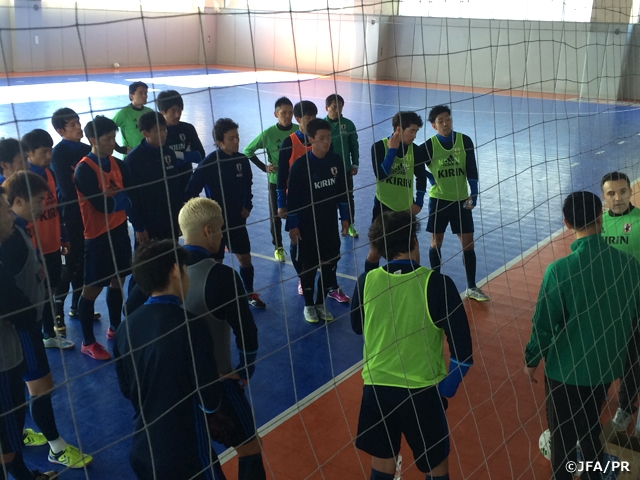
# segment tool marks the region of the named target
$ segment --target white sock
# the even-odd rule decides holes
[[[67,447],[67,443],[66,442],[61,436],[56,439],[48,442],[50,446],[51,450],[54,454],[57,454],[61,452]]]

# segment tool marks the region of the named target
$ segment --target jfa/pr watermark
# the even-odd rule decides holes
[[[625,461],[609,461],[605,462],[591,461],[577,461],[579,462],[570,461],[565,464],[566,471],[571,473],[586,472],[616,472],[614,471],[623,472],[629,472],[629,462]]]

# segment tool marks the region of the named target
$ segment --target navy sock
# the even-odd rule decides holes
[[[121,288],[116,288],[108,287],[106,297],[106,302],[108,310],[111,330],[116,331],[121,322],[121,314],[123,306],[123,294]],[[93,310],[92,312],[92,321],[93,319]]]
[[[463,262],[465,270],[468,288],[476,288],[475,275],[476,277],[476,255],[474,250],[465,251],[463,253]]]
[[[370,262],[369,260],[365,260],[365,262],[364,269],[365,273],[370,271],[374,269],[379,267],[379,261],[377,262]]]
[[[14,458],[11,463],[7,465],[7,470],[10,474],[16,480],[33,480],[33,475],[31,471],[27,468],[24,462],[21,451],[14,454]]]
[[[96,341],[93,329],[93,322],[95,301],[89,300],[81,296],[78,305],[78,312],[84,339],[84,344],[88,346]]]
[[[251,266],[245,267],[240,266],[240,276],[243,282],[245,289],[246,293],[249,294],[254,293],[254,268],[252,264]]]
[[[425,480],[449,480],[449,476],[448,473],[442,476],[432,476],[428,474],[426,474]]]
[[[429,247],[429,257],[431,269],[440,274],[441,260],[441,249],[437,248]]]
[[[266,475],[262,459],[262,455],[259,453],[254,455],[239,457],[238,480],[266,480]]]
[[[56,440],[60,436],[57,428],[50,394],[45,394],[35,397],[31,397],[30,406],[30,412],[33,419],[38,428],[40,429],[48,441]]]
[[[372,468],[371,473],[370,480],[393,480],[394,478],[394,474],[391,474],[380,472]]]

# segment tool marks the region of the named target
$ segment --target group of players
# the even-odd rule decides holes
[[[251,161],[268,174],[272,240],[277,261],[286,261],[281,231],[283,219],[291,241],[290,256],[299,277],[299,292],[304,298],[304,319],[310,323],[334,320],[325,300],[351,301],[337,284],[336,269],[340,254],[340,234],[358,237],[354,224],[353,176],[358,173],[359,149],[355,125],[343,116],[344,98],[334,94],[326,99],[327,118],[317,119],[318,108],[309,100],[294,104],[284,96],[275,103],[276,124],[263,132],[239,154],[238,124],[225,117],[216,121],[213,134],[217,149],[207,157],[193,125],[179,121],[185,104],[177,91],[164,91],[157,96],[158,113],[146,107],[147,85],[138,81],[129,87],[131,103],[112,119],[98,115],[82,130],[77,113],[67,107],[54,112],[51,123],[62,139],[56,146],[47,131],[36,129],[21,138],[0,140],[0,162],[3,178],[3,227],[0,260],[4,295],[10,295],[2,305],[3,351],[0,366],[2,385],[2,463],[15,479],[53,478],[55,473],[30,473],[21,461],[21,446],[50,444],[49,461],[80,469],[93,459],[65,442],[57,432],[50,394],[54,384],[44,348],[74,348],[74,343],[65,338],[64,303],[71,283],[73,293],[69,316],[80,320],[83,336],[81,352],[99,361],[112,358],[94,336],[95,302],[104,287],[110,324],[105,337],[114,343],[120,387],[137,412],[131,462],[138,478],[223,478],[208,437],[237,448],[240,459],[240,478],[264,478],[259,442],[243,390],[254,369],[258,345],[257,330],[249,307],[266,308],[253,286],[254,271],[246,222],[253,208]],[[442,240],[448,224],[461,241],[467,281],[466,296],[482,302],[489,299],[476,285],[472,210],[477,204],[478,178],[472,139],[453,131],[450,108],[440,105],[429,112],[429,121],[437,133],[420,147],[413,142],[424,122],[416,112],[399,112],[392,119],[393,133],[370,148],[376,184],[369,252],[352,304],[352,322],[356,333],[390,339],[391,331],[379,331],[371,320],[383,312],[390,315],[388,302],[373,307],[380,294],[371,293],[396,279],[419,272],[434,340],[446,332],[453,358],[447,375],[440,349],[429,346],[430,372],[425,380],[416,363],[412,386],[421,390],[439,383],[438,394],[429,393],[423,420],[439,404],[443,421],[430,431],[435,442],[447,435],[441,396],[451,398],[471,363],[471,344],[465,312],[451,280],[440,274]],[[375,458],[372,478],[386,479],[405,427],[399,422],[390,453],[386,432],[374,429],[381,418],[361,414],[359,446]],[[429,254],[432,270],[420,268],[415,217],[423,207],[427,181],[431,182],[427,230],[432,233]],[[418,462],[420,469],[444,480],[448,442]],[[120,327],[124,300],[123,287],[132,265],[127,218],[135,231],[136,256],[125,310],[129,319]],[[23,428],[22,381],[29,387],[31,413],[42,434]],[[158,441],[182,428],[189,417],[187,441],[169,451]],[[238,256],[240,275],[221,263],[226,250]],[[232,368],[229,331],[234,330],[241,361]],[[370,412],[379,395],[365,389],[362,412]],[[365,386],[375,386],[376,368],[373,361],[366,370]],[[165,387],[153,372],[175,370]],[[399,377],[382,383],[391,388],[408,387]],[[406,371],[410,360],[391,359],[389,364]],[[389,393],[389,415],[395,402],[407,403]],[[412,303],[398,300],[393,315]],[[262,148],[268,155],[264,164],[254,154]],[[423,435],[414,426],[411,444]],[[186,243],[184,250],[175,242],[182,233]],[[112,157],[114,150],[126,156],[123,162]],[[157,391],[174,391],[174,396],[159,395]],[[184,378],[184,386],[175,385],[175,378]],[[120,128],[123,146],[115,141]],[[188,316],[187,330],[178,328]],[[389,262],[379,270],[381,256]],[[318,267],[322,271],[314,289]]]

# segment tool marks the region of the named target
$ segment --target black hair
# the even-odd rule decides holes
[[[4,183],[5,191],[9,204],[12,205],[17,197],[19,197],[28,202],[33,197],[43,192],[50,192],[50,190],[46,180],[42,177],[30,171],[24,170],[11,175]]]
[[[141,81],[137,81],[129,85],[129,95],[134,95],[138,88],[143,87],[148,90],[148,85],[145,83]]]
[[[79,115],[75,111],[70,108],[65,107],[59,109],[54,112],[51,119],[52,125],[55,130],[63,129],[63,131],[66,127],[67,122],[74,120],[79,121]]]
[[[87,138],[92,138],[97,139],[108,133],[119,130],[114,121],[102,115],[97,115],[93,120],[87,123],[84,129],[84,133]]]
[[[289,98],[285,96],[278,98],[275,103],[275,110],[285,105],[293,107],[293,104]]]
[[[231,130],[239,128],[238,124],[235,123],[232,119],[228,118],[221,118],[216,121],[213,131],[214,141],[224,141],[224,137],[225,133]]]
[[[625,173],[614,171],[615,172],[610,172],[604,175],[602,178],[600,186],[603,190],[605,182],[612,181],[625,180],[629,188],[631,187],[631,183],[629,177]]]
[[[420,224],[416,217],[409,211],[385,211],[375,219],[370,228],[368,235],[371,244],[386,260],[392,260],[401,254],[409,252],[413,249],[417,240],[417,236],[416,232],[420,230]]]
[[[53,148],[53,140],[50,134],[46,131],[42,129],[35,129],[30,132],[26,134],[22,137],[22,141],[26,147],[27,151],[32,152],[41,147],[48,148]]]
[[[327,130],[331,133],[331,126],[326,120],[317,118],[310,121],[309,122],[306,127],[306,135],[309,137],[314,138],[319,130]]]
[[[163,240],[157,241],[153,240],[147,244],[142,244],[136,249],[133,264],[133,276],[142,292],[147,295],[164,290],[170,284],[170,273],[177,261],[181,271],[187,260],[187,251],[172,240]]]
[[[296,103],[293,109],[295,118],[301,118],[304,116],[315,116],[319,113],[317,107],[312,101],[303,100],[303,101]]]
[[[439,105],[432,108],[429,113],[428,118],[429,123],[433,124],[435,123],[438,116],[439,115],[443,113],[447,113],[447,114],[451,115],[451,110],[448,106],[444,105]]]
[[[582,230],[592,225],[598,217],[602,215],[602,203],[599,197],[592,192],[584,191],[579,191],[570,194],[565,200],[563,206],[563,214],[566,221],[573,230]]]
[[[158,111],[163,112],[167,111],[174,106],[178,106],[182,111],[184,108],[184,102],[180,93],[175,90],[167,90],[161,92],[157,95],[156,100]]]
[[[12,164],[15,157],[17,155],[27,151],[26,145],[22,142],[16,139],[12,138],[2,138],[0,141],[0,173],[3,173],[1,163]]]
[[[392,124],[394,131],[400,125],[403,131],[408,128],[412,125],[416,125],[420,128],[424,125],[420,115],[412,111],[401,111],[394,115],[392,120]]]
[[[329,108],[334,101],[339,105],[342,104],[342,105],[346,104],[342,96],[338,94],[332,94],[327,97],[325,101],[325,106]]]
[[[149,131],[154,128],[157,128],[157,126],[166,126],[166,121],[164,117],[156,112],[153,111],[145,113],[139,117],[137,127],[141,132],[145,131]]]

